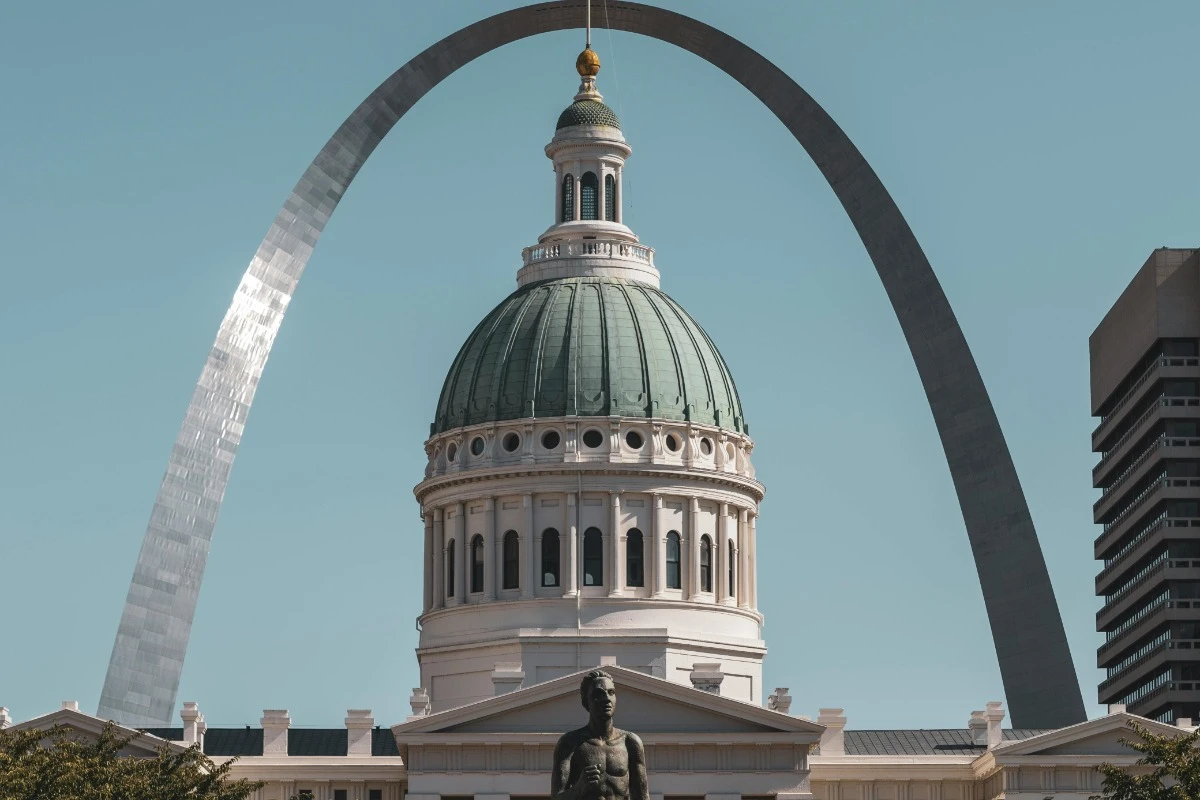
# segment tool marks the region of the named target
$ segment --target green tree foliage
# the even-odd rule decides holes
[[[1098,768],[1104,778],[1103,795],[1092,800],[1195,800],[1200,797],[1200,750],[1196,750],[1200,737],[1200,730],[1182,736],[1154,734],[1139,724],[1131,722],[1130,726],[1139,738],[1120,740],[1142,755],[1133,768],[1104,764]]]
[[[231,781],[227,777],[234,761],[217,766],[195,746],[179,752],[164,744],[152,758],[122,755],[128,745],[142,734],[121,736],[110,722],[96,739],[89,739],[68,727],[56,726],[50,730],[0,730],[0,800],[186,800],[243,800],[263,784],[244,780]]]

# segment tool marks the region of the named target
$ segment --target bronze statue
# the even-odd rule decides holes
[[[615,728],[613,722],[616,704],[616,693],[612,675],[596,669],[584,676],[580,689],[582,702],[590,716],[586,726],[563,735],[557,743],[554,754],[555,766],[551,781],[551,800],[650,800],[644,746],[636,734]]]

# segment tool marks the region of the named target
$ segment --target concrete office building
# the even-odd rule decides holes
[[[1098,665],[1108,672],[1098,691],[1100,703],[1126,705],[1132,712],[1164,722],[1200,717],[1200,357],[1200,250],[1163,248],[1153,252],[1094,332],[1090,341],[1092,413],[1101,419],[1092,436],[1092,448],[1101,457],[1093,472],[1093,484],[1103,492],[1094,507],[1094,520],[1104,528],[1095,542],[1095,557],[1102,562],[1095,589],[1104,602],[1097,615],[1097,629],[1107,637],[1098,651]]]

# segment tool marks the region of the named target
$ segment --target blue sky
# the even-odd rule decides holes
[[[132,567],[167,456],[204,357],[237,281],[289,189],[339,122],[384,78],[427,45],[510,2],[224,2],[8,3],[0,13],[0,280],[0,419],[0,572],[8,599],[0,613],[0,703],[25,719],[71,698],[94,710]],[[768,492],[760,525],[760,603],[767,616],[766,687],[790,686],[796,714],[842,705],[852,727],[964,727],[970,711],[1003,694],[970,552],[935,428],[896,320],[860,242],[820,174],[782,126],[733,81],[691,55],[642,37],[598,31],[593,41],[606,66],[598,81],[635,151],[626,169],[626,220],[656,252],[664,287],[706,327],[733,368],[756,442],[756,469]],[[402,720],[417,676],[415,656],[422,530],[411,489],[423,473],[422,445],[446,368],[473,325],[513,287],[520,252],[550,223],[552,176],[542,149],[577,83],[572,66],[583,36],[572,31],[515,43],[460,70],[406,115],[358,176],[314,253],[263,378],[215,537],[178,700],[197,700],[211,725],[256,724],[262,708],[289,708],[296,725],[340,725],[346,708],[373,708],[380,724]],[[754,46],[812,93],[862,150],[907,217],[954,306],[996,406],[1034,515],[1091,714],[1096,687],[1091,507],[1087,336],[1154,247],[1200,245],[1194,42],[1200,6],[1184,2],[956,3],[663,2]]]

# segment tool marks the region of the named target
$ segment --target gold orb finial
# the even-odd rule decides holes
[[[576,69],[580,76],[584,78],[594,78],[600,70],[601,64],[598,54],[589,47],[580,53],[576,62]]]

